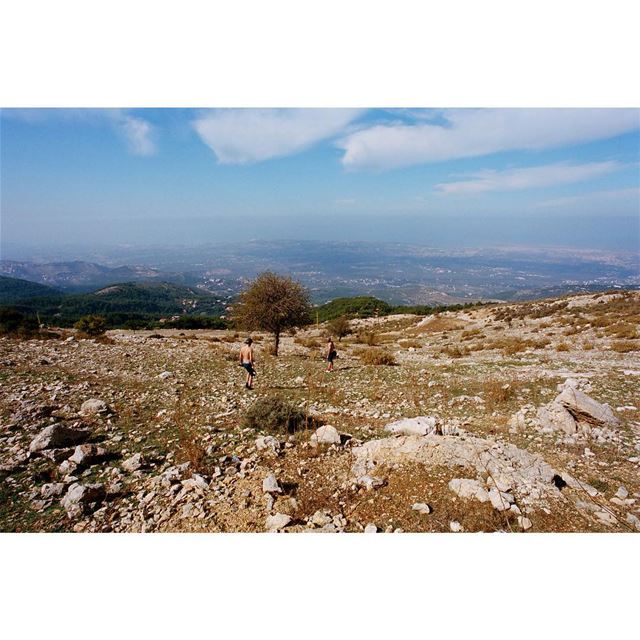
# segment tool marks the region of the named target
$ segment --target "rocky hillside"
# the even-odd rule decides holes
[[[58,340],[20,342],[0,338],[0,531],[317,531],[321,532],[430,531],[634,531],[640,529],[640,335],[640,293],[618,292],[462,310],[426,317],[397,315],[354,322],[354,333],[338,344],[339,357],[334,373],[327,373],[320,357],[322,326],[284,338],[281,358],[269,356],[268,336],[256,336],[257,376],[255,391],[245,391],[243,373],[235,360],[243,336],[221,331],[112,332],[103,342],[79,339],[69,331]]]

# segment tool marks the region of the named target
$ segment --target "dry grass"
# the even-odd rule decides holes
[[[398,344],[403,348],[409,349],[410,348],[420,349],[423,345],[423,343],[416,340],[406,339],[404,340],[400,340]]]
[[[436,316],[429,322],[416,328],[410,333],[413,335],[424,333],[430,333],[452,331],[464,329],[464,324],[451,318]]]
[[[570,347],[567,343],[563,342],[556,344],[556,351],[561,352],[565,352],[570,351]]]
[[[393,355],[387,351],[382,349],[370,348],[368,349],[360,349],[354,350],[354,354],[366,365],[383,365],[392,366],[397,364]]]
[[[311,337],[294,337],[294,343],[310,349],[317,349],[321,347],[321,343],[317,338]]]
[[[471,350],[466,347],[461,347],[457,345],[447,345],[440,350],[440,353],[449,357],[454,358],[458,358],[466,356],[470,354]]]
[[[591,341],[587,341],[584,341],[582,345],[582,349],[586,351],[589,351],[594,349],[594,343]]]
[[[611,344],[612,350],[621,353],[626,353],[634,351],[640,350],[640,343],[636,341],[626,340],[622,340],[620,341],[616,341]]]

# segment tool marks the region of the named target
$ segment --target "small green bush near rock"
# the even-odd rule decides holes
[[[312,426],[312,419],[298,407],[277,395],[273,395],[258,399],[247,411],[244,420],[244,426],[257,430],[265,430],[275,433],[292,433],[303,428]]]

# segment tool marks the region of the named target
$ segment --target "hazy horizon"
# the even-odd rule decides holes
[[[640,236],[640,109],[4,109],[0,112],[1,142],[0,253],[10,258],[15,247],[47,247],[52,250],[71,245],[89,248],[107,244],[164,245],[280,239],[408,242],[441,248],[510,245],[562,246],[636,252]]]

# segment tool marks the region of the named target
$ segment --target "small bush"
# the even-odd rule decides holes
[[[402,340],[398,342],[400,346],[407,349],[412,348],[418,349],[422,348],[423,344],[420,342],[416,340]]]
[[[556,351],[561,352],[566,352],[570,350],[570,348],[568,344],[564,342],[563,342],[556,344]]]
[[[463,357],[467,355],[471,352],[468,348],[455,345],[449,345],[442,348],[440,352],[441,354],[446,355],[452,358],[458,358]]]
[[[307,348],[314,349],[320,348],[321,344],[317,338],[310,337],[304,338],[306,337],[297,337],[294,339],[294,343],[303,346]]]
[[[378,336],[376,332],[372,330],[368,330],[366,331],[360,331],[357,335],[357,342],[365,344],[369,346],[375,346],[379,344]]]
[[[356,354],[365,365],[383,365],[390,366],[397,365],[394,356],[390,353],[381,349],[369,348],[371,349],[365,349],[359,350]]]
[[[257,399],[247,411],[244,418],[244,426],[256,430],[266,430],[273,433],[293,433],[303,428],[307,428],[312,426],[313,419],[298,407],[277,395]]]
[[[81,317],[75,324],[74,328],[78,330],[81,334],[91,337],[99,336],[105,333],[106,329],[106,322],[104,317],[96,315],[89,315]]]
[[[593,350],[594,348],[594,343],[590,341],[584,341],[582,345],[583,350]]]
[[[352,333],[352,332],[349,320],[345,316],[341,316],[329,322],[327,328],[329,333],[337,337],[339,342],[344,337]]]

